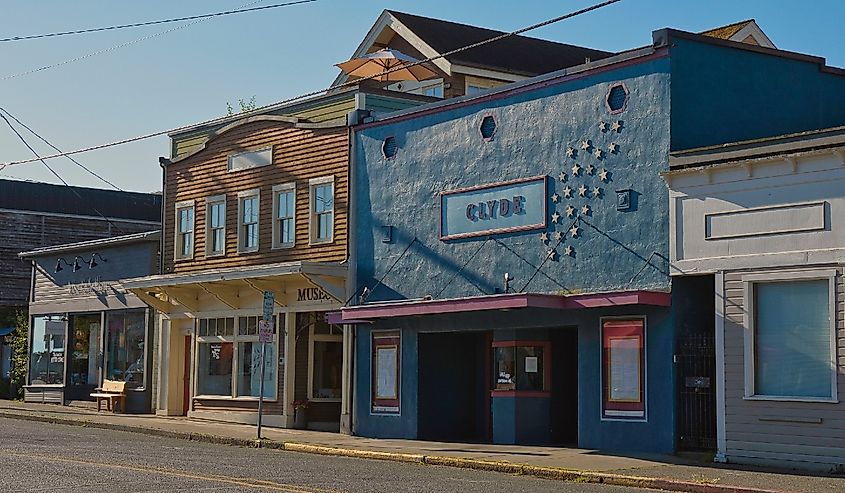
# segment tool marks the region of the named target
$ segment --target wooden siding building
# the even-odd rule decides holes
[[[302,426],[324,430],[349,430],[351,333],[346,327],[327,324],[325,313],[339,308],[354,289],[347,275],[349,188],[349,125],[374,114],[411,107],[434,99],[371,88],[348,88],[294,104],[233,117],[211,125],[201,125],[172,134],[172,157],[161,160],[165,178],[161,274],[125,280],[124,286],[161,312],[159,388],[156,407],[159,414],[181,415],[247,423],[256,422],[261,366],[259,332],[266,295],[273,296],[273,342],[266,345],[264,424],[282,427]],[[307,411],[306,422],[294,419]]]
[[[835,471],[845,468],[845,319],[845,222],[845,128],[836,128],[674,153],[670,159],[672,170],[664,175],[670,189],[671,257],[675,282],[698,277],[711,277],[713,301],[701,296],[693,304],[714,306],[713,323],[716,345],[717,460]]]

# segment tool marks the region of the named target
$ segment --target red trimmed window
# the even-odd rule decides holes
[[[374,332],[372,336],[372,412],[379,413],[400,414],[400,409],[401,339],[398,330],[388,332]]]
[[[641,318],[629,320],[605,320],[602,325],[602,346],[603,418],[640,419],[645,418],[645,343],[644,322]]]
[[[551,347],[548,341],[497,341],[492,343],[493,355],[493,396],[520,396],[524,397],[549,396],[551,368]]]

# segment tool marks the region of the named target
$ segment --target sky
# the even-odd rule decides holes
[[[77,61],[27,75],[16,75],[179,27],[178,23],[56,38],[0,43],[0,105],[62,150],[67,151],[177,127],[224,115],[227,103],[254,97],[259,106],[327,87],[338,73],[333,64],[347,60],[384,8],[506,31],[510,31],[590,5],[597,0],[523,0],[519,1],[443,0],[412,1],[318,0],[313,3],[215,18]],[[531,36],[609,51],[618,51],[651,44],[651,31],[666,27],[696,32],[746,19],[755,18],[778,48],[825,57],[829,66],[845,67],[845,56],[839,36],[845,3],[838,0],[806,2],[778,0],[623,0],[615,5],[527,33]],[[143,0],[0,0],[0,38],[179,17],[281,2],[277,0]],[[169,138],[161,137],[74,156],[79,162],[125,190],[149,192],[162,190],[158,157],[169,155]],[[65,158],[56,158],[48,162],[69,184],[102,188],[110,187]],[[0,119],[0,163],[33,156]],[[60,182],[39,162],[6,167],[0,177]],[[40,154],[52,152],[32,136],[24,134]]]

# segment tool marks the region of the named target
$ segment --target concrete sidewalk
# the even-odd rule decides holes
[[[645,487],[677,491],[697,491],[711,493],[781,491],[812,493],[845,492],[845,477],[803,475],[798,473],[723,466],[705,462],[698,463],[672,456],[625,456],[609,455],[593,450],[548,447],[432,442],[410,440],[370,439],[331,433],[271,428],[264,428],[260,446],[290,451],[491,470],[514,474],[526,474],[556,479]],[[258,446],[254,426],[242,425],[184,418],[162,417],[147,415],[116,415],[83,408],[9,401],[0,401],[0,417],[86,426],[244,446]]]

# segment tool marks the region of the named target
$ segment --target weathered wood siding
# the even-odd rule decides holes
[[[6,210],[0,212],[0,228],[5,234],[0,246],[0,306],[25,306],[29,299],[32,270],[30,262],[22,260],[18,257],[19,253],[40,248],[154,230],[160,226],[156,223],[113,220],[109,222],[97,217],[68,216],[34,212],[19,212]]]
[[[758,401],[744,399],[745,382],[744,377],[744,318],[746,305],[742,275],[752,271],[734,271],[726,273],[724,283],[725,311],[725,388],[726,452],[729,460],[742,458],[763,461],[793,461],[809,464],[845,464],[845,404],[841,400],[845,394],[845,285],[842,267],[838,267],[836,294],[836,313],[839,403],[825,403]],[[804,265],[799,271],[807,269]]]
[[[300,129],[287,122],[271,121],[258,121],[237,126],[210,141],[204,150],[166,167],[166,179],[164,241],[164,273],[175,273],[291,261],[315,261],[340,262],[347,257],[348,147],[348,130],[345,126],[322,129]],[[309,246],[309,179],[334,175],[334,242],[327,244]],[[286,249],[272,249],[272,188],[275,184],[296,182],[296,224],[295,247]],[[237,253],[238,192],[260,188],[259,251],[251,253]],[[206,197],[226,195],[226,255],[218,257],[205,257]],[[174,260],[175,203],[187,200],[195,200],[195,247],[193,260]],[[269,166],[228,172],[228,158],[232,153],[264,148],[273,145],[273,163]]]

